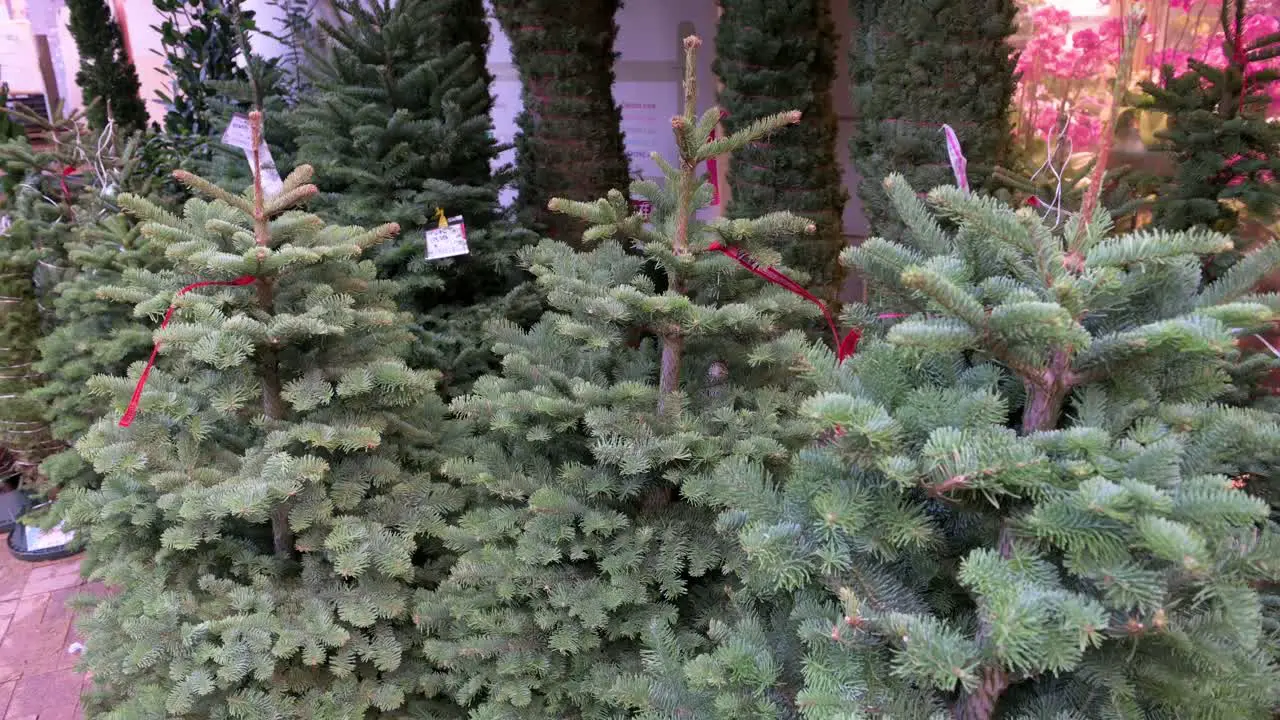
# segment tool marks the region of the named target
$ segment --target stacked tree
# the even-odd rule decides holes
[[[744,559],[736,615],[722,614],[709,624],[710,649],[662,628],[655,630],[649,717],[680,717],[686,708],[715,708],[697,717],[932,718],[1270,717],[1280,686],[1269,613],[1280,545],[1266,503],[1248,493],[1248,471],[1273,477],[1280,464],[1277,416],[1216,403],[1233,391],[1229,371],[1239,358],[1234,336],[1273,322],[1280,297],[1249,295],[1260,277],[1280,266],[1276,245],[1248,257],[1216,282],[1201,286],[1201,257],[1230,245],[1230,238],[1201,230],[1109,236],[1110,220],[1101,212],[1082,228],[1077,217],[1058,235],[1035,214],[945,186],[928,194],[928,208],[901,176],[892,176],[886,187],[910,232],[902,242],[874,239],[846,255],[853,265],[901,295],[908,318],[864,341],[854,359],[839,367],[826,349],[813,349],[803,367],[825,390],[803,406],[827,439],[799,456],[786,476],[721,474],[705,495],[739,543]]]
[[[727,114],[723,124],[730,133],[745,127],[755,118],[797,108],[804,113],[798,126],[745,148],[732,158],[728,179],[731,192],[726,212],[731,217],[752,217],[775,211],[788,210],[812,219],[819,229],[813,239],[786,249],[783,256],[785,263],[807,274],[809,290],[830,303],[836,303],[842,280],[838,256],[844,246],[842,215],[846,198],[836,152],[838,130],[832,93],[835,80],[836,38],[829,0],[723,0],[717,30],[715,72],[723,83],[719,102]]]
[[[784,213],[704,224],[694,216],[711,201],[711,186],[699,177],[699,165],[712,156],[741,148],[800,119],[797,112],[770,116],[731,136],[708,143],[720,110],[694,116],[693,50],[698,38],[688,38],[685,113],[672,119],[682,155],[671,163],[665,185],[637,181],[630,193],[653,203],[648,225],[618,190],[593,203],[555,199],[551,207],[591,223],[582,242],[599,244],[588,252],[551,239],[521,253],[552,309],[528,331],[500,321],[491,327],[504,373],[478,379],[472,394],[454,401],[454,410],[482,434],[473,453],[455,455],[445,471],[484,500],[448,527],[443,536],[460,555],[449,578],[435,591],[421,593],[414,616],[440,639],[426,642],[427,655],[448,670],[443,684],[478,717],[616,717],[613,684],[640,670],[640,641],[647,625],[658,618],[688,629],[726,598],[720,568],[727,547],[710,529],[715,517],[689,502],[714,475],[782,461],[806,434],[794,416],[797,383],[786,362],[770,357],[771,341],[814,316],[813,307],[782,289],[766,285],[722,255],[705,252],[712,243],[755,249],[763,263],[779,257],[770,243],[787,243],[815,231],[810,221]],[[667,274],[669,291],[657,292],[645,267],[655,261]],[[639,328],[648,336],[633,346],[622,341]]]
[[[123,33],[104,0],[68,0],[67,6],[70,13],[70,31],[75,41],[80,57],[80,68],[76,75],[76,81],[86,99],[93,102],[88,111],[88,119],[95,128],[105,128],[109,121],[115,121],[117,132],[128,133],[144,129],[148,119],[146,107],[140,95],[140,82],[134,65],[125,46]]]
[[[369,230],[334,226],[293,208],[317,192],[304,165],[287,177],[280,195],[231,195],[193,175],[177,174],[193,190],[212,199],[190,199],[179,218],[135,196],[120,201],[142,221],[142,235],[163,246],[174,267],[165,274],[128,274],[115,296],[140,298],[138,312],[156,317],[173,301],[178,307],[171,325],[157,333],[163,363],[148,375],[94,379],[94,386],[113,398],[116,411],[93,426],[78,447],[105,477],[100,489],[68,489],[59,498],[69,526],[88,542],[85,569],[119,590],[81,618],[87,664],[94,674],[94,704],[115,716],[331,718],[458,717],[461,713],[431,699],[437,682],[414,648],[420,637],[410,619],[410,593],[437,580],[430,534],[459,503],[458,493],[431,479],[430,464],[433,444],[449,442],[445,408],[433,390],[435,374],[412,370],[403,363],[409,318],[397,310],[394,285],[377,279],[367,252],[396,233],[394,224]],[[173,292],[195,281],[222,287]],[[122,417],[136,383],[145,389]]]
[[[986,186],[991,168],[1003,162],[1008,144],[1008,109],[1015,82],[1015,65],[1007,41],[1014,31],[1017,2],[1010,0],[851,0],[860,27],[851,51],[855,102],[860,118],[859,129],[851,141],[851,156],[862,179],[859,192],[872,232],[894,240],[904,231],[881,187],[888,174],[903,171],[915,186],[932,187],[952,180],[941,126],[947,123],[954,129],[972,165],[969,180],[974,187]]]
[[[1142,87],[1149,96],[1147,107],[1167,115],[1168,129],[1159,133],[1165,149],[1175,157],[1175,174],[1156,196],[1153,221],[1157,226],[1176,231],[1200,226],[1224,232],[1240,231],[1242,219],[1268,226],[1280,207],[1280,122],[1268,118],[1270,99],[1267,88],[1280,80],[1280,72],[1257,68],[1258,61],[1280,54],[1280,35],[1265,37],[1250,46],[1244,39],[1245,0],[1230,0],[1221,4],[1221,19],[1228,63],[1220,69],[1191,58],[1187,72],[1177,76],[1166,66],[1160,83],[1144,82]],[[1215,273],[1234,263],[1247,248],[1236,248],[1216,260]]]
[[[53,140],[42,148],[33,147],[25,137],[0,145],[0,170],[12,180],[4,209],[7,225],[0,240],[0,280],[4,285],[3,335],[0,339],[0,376],[0,396],[0,444],[16,451],[27,478],[36,479],[39,462],[62,446],[50,437],[48,408],[29,392],[41,384],[38,343],[43,333],[50,330],[54,321],[52,306],[53,289],[68,276],[67,246],[72,237],[82,183],[76,172],[85,139],[81,115],[59,116],[52,121],[27,113],[23,118]]]
[[[38,253],[29,243],[24,230],[13,228],[14,216],[26,213],[35,199],[34,193],[24,193],[5,205],[0,230],[0,357],[0,445],[14,454],[18,470],[27,478],[34,477],[39,461],[51,450],[51,441],[41,406],[28,397],[28,392],[40,382],[35,366],[39,356],[37,348],[41,325],[41,318],[33,280]]]
[[[575,219],[549,211],[547,204],[554,194],[576,199],[603,197],[612,190],[625,190],[631,180],[621,129],[621,112],[613,98],[615,43],[618,31],[615,18],[621,0],[586,0],[568,5],[554,0],[494,0],[493,8],[510,43],[522,84],[523,110],[518,119],[520,134],[516,137],[518,206],[521,223],[553,238],[564,240],[578,237],[584,228]]]
[[[321,169],[316,182],[325,194],[316,202],[319,209],[348,223],[369,224],[376,218],[390,218],[406,230],[398,242],[385,248],[377,261],[383,274],[400,282],[422,330],[411,364],[444,370],[449,393],[465,389],[470,380],[491,367],[492,355],[481,345],[480,326],[484,317],[520,311],[508,306],[506,294],[518,283],[513,252],[532,237],[501,220],[497,197],[506,175],[490,168],[501,149],[492,136],[490,79],[484,65],[488,37],[481,0],[382,0],[376,3],[340,2],[341,23],[324,25],[334,47],[329,57],[319,60],[312,76],[314,86],[295,114],[299,159]],[[469,254],[459,257],[428,260],[424,232],[438,226],[438,215],[463,218]]]

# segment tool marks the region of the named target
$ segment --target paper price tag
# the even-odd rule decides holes
[[[240,114],[235,114],[225,131],[221,139],[222,143],[250,152],[253,146],[251,128],[247,116]]]
[[[456,216],[448,219],[447,226],[428,229],[425,234],[426,246],[426,256],[427,260],[444,258],[468,254],[468,249],[465,224],[462,216]]]
[[[264,192],[269,195],[279,194],[283,188],[283,182],[279,174],[270,151],[266,143],[262,142],[259,149],[259,160],[261,168],[261,181]],[[246,159],[252,169],[253,163],[253,154],[251,150],[245,150]]]

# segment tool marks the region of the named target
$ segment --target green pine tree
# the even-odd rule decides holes
[[[400,239],[385,248],[377,260],[383,275],[400,282],[421,329],[411,364],[443,370],[447,394],[464,391],[472,379],[492,367],[492,355],[482,344],[481,325],[487,317],[504,315],[526,321],[527,303],[507,294],[521,281],[514,263],[515,250],[533,238],[504,219],[497,199],[508,172],[490,167],[502,149],[492,135],[490,77],[484,65],[488,36],[481,0],[382,0],[369,6],[356,2],[340,2],[343,22],[323,25],[333,47],[328,57],[318,59],[311,75],[313,87],[294,114],[298,159],[319,168],[316,184],[324,191],[316,210],[350,223],[365,224],[386,216],[406,229]],[[437,209],[448,217],[461,216],[465,224],[469,255],[427,260],[425,231],[437,227]]]
[[[1004,162],[1009,142],[1008,106],[1015,86],[1014,61],[1007,41],[1014,32],[1017,3],[1012,0],[850,0],[858,25],[858,36],[851,45],[853,96],[861,120],[849,150],[862,181],[858,192],[873,233],[893,240],[904,230],[881,186],[888,174],[902,170],[915,186],[930,187],[953,181],[941,126],[947,123],[955,130],[969,162],[969,184],[975,188],[986,187],[992,167]]]
[[[208,144],[215,127],[208,100],[218,92],[216,84],[223,81],[248,81],[247,73],[238,61],[242,58],[238,34],[254,28],[254,12],[240,10],[238,0],[152,0],[153,7],[163,17],[156,29],[159,33],[171,86],[169,92],[159,94],[166,107],[164,129],[180,146],[183,157],[206,157],[209,152]]]
[[[140,94],[140,83],[134,64],[127,51],[120,25],[114,18],[105,0],[69,0],[67,6],[70,13],[70,30],[80,55],[80,66],[75,79],[87,99],[93,101],[88,112],[89,123],[96,129],[105,128],[109,120],[116,123],[116,131],[126,134],[145,129],[148,121],[148,113]]]
[[[1165,115],[1169,126],[1158,134],[1161,149],[1174,154],[1176,173],[1159,191],[1154,204],[1153,223],[1159,227],[1177,231],[1201,226],[1230,234],[1247,221],[1270,225],[1280,211],[1280,122],[1267,116],[1271,100],[1267,88],[1280,81],[1280,71],[1257,68],[1257,61],[1280,54],[1280,34],[1267,37],[1248,47],[1241,40],[1246,8],[1244,0],[1222,2],[1220,19],[1226,38],[1227,65],[1220,69],[1191,58],[1188,71],[1176,76],[1166,66],[1160,82],[1144,82],[1145,107]],[[1235,248],[1214,260],[1213,275],[1232,265],[1247,248]]]
[[[1250,294],[1260,278],[1280,266],[1280,248],[1273,245],[1247,258],[1214,283],[1202,284],[1201,258],[1230,245],[1230,238],[1203,230],[1115,235],[1104,211],[1054,232],[1030,207],[1015,211],[993,199],[942,186],[921,200],[902,176],[890,176],[885,187],[908,231],[900,242],[876,238],[845,254],[846,261],[898,295],[907,318],[870,329],[854,358],[839,366],[823,347],[810,350],[802,372],[823,389],[801,408],[824,438],[781,473],[722,474],[704,498],[721,512],[719,527],[737,539],[741,560],[734,609],[714,616],[700,640],[661,626],[652,629],[648,679],[633,680],[626,695],[651,718],[877,717],[971,720],[1011,718],[1269,718],[1280,696],[1274,617],[1280,543],[1266,503],[1250,494],[1246,471],[1272,477],[1280,465],[1280,422],[1275,414],[1225,405],[1239,357],[1235,336],[1276,320],[1280,296]]]
[[[765,0],[725,0],[717,27],[715,71],[723,83],[719,101],[727,114],[723,124],[729,133],[747,126],[754,118],[799,107],[805,117],[797,127],[741,150],[731,161],[728,182],[731,191],[726,213],[731,217],[751,217],[786,209],[813,220],[819,229],[812,241],[799,243],[782,253],[786,264],[805,273],[810,291],[835,306],[843,283],[838,257],[845,244],[842,217],[846,197],[836,151],[838,129],[832,92],[836,71],[836,36],[829,0],[800,0],[782,3]]]
[[[547,204],[554,195],[577,199],[603,197],[612,190],[626,190],[631,179],[621,128],[621,111],[613,98],[615,43],[618,31],[615,19],[621,0],[585,0],[567,5],[555,0],[493,0],[494,11],[511,45],[513,58],[522,82],[522,111],[517,121],[520,131],[516,138],[518,207],[520,222],[554,239],[577,239],[584,226],[572,217],[550,211]]]
[[[94,136],[86,131],[81,113],[47,119],[28,112],[21,112],[22,120],[51,140],[34,147],[25,137],[0,145],[0,171],[11,180],[3,209],[6,227],[0,242],[0,260],[5,308],[0,349],[0,428],[5,429],[0,444],[18,452],[24,474],[29,481],[38,481],[37,466],[47,456],[63,447],[51,437],[47,422],[53,418],[46,404],[28,393],[44,384],[39,369],[39,340],[54,327],[53,297],[56,286],[68,278],[71,269],[66,256],[79,217],[78,207],[86,182],[78,167]]]
[[[431,374],[405,366],[409,318],[396,307],[394,284],[378,280],[368,252],[398,232],[392,223],[369,230],[330,224],[295,207],[317,192],[304,165],[286,177],[283,193],[233,195],[186,171],[176,175],[202,198],[189,200],[178,217],[136,196],[122,196],[120,203],[141,221],[142,236],[163,246],[172,267],[162,272],[133,271],[103,296],[137,301],[137,314],[157,320],[171,302],[178,308],[172,323],[155,334],[163,350],[131,425],[121,428],[123,410],[140,378],[138,363],[128,376],[90,381],[114,408],[77,445],[104,479],[100,488],[68,488],[57,501],[68,526],[88,543],[84,569],[120,592],[101,599],[80,620],[86,638],[85,663],[93,673],[92,711],[108,718],[264,717],[327,720],[460,716],[433,698],[439,683],[415,647],[421,641],[410,612],[412,591],[437,583],[444,559],[431,539],[445,516],[461,505],[460,493],[433,478],[434,447],[457,447]],[[228,285],[175,296],[176,289],[197,281]]]
[[[811,321],[813,306],[780,288],[765,284],[720,254],[706,252],[712,242],[747,248],[765,263],[778,261],[778,247],[816,231],[810,220],[784,213],[703,224],[694,214],[711,203],[712,190],[698,167],[708,158],[739,149],[800,120],[797,112],[772,115],[729,137],[707,141],[720,109],[695,116],[694,55],[697,37],[686,39],[685,110],[672,121],[682,156],[666,164],[666,183],[635,182],[629,192],[652,203],[650,220],[632,211],[620,190],[592,203],[555,198],[551,208],[589,223],[583,252],[561,241],[547,240],[520,255],[552,308],[527,331],[506,321],[491,324],[491,336],[502,359],[502,374],[482,377],[452,408],[479,433],[474,451],[454,454],[444,472],[478,495],[475,507],[450,524],[442,537],[460,556],[446,582],[419,595],[414,615],[433,636],[424,643],[427,656],[445,669],[444,684],[474,718],[616,717],[613,685],[639,669],[644,629],[659,618],[687,628],[725,599],[722,569],[727,545],[709,531],[715,517],[691,502],[716,472],[734,472],[783,461],[808,432],[794,417],[797,384],[785,359],[771,355],[775,339]],[[659,293],[646,268],[653,261],[666,272],[669,290]],[[624,341],[639,330],[645,336],[631,346]]]
[[[19,189],[16,197],[8,198],[0,210],[0,446],[12,453],[16,468],[27,481],[35,478],[38,464],[51,449],[52,445],[43,407],[28,396],[29,391],[38,385],[40,378],[34,367],[39,358],[37,347],[42,320],[33,279],[40,253],[31,245],[26,217],[32,214],[32,206],[39,201],[35,192]]]

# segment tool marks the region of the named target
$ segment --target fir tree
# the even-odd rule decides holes
[[[461,501],[457,493],[431,476],[432,446],[450,441],[444,406],[433,391],[435,374],[406,367],[407,317],[396,308],[394,286],[377,278],[367,252],[398,232],[393,223],[368,230],[330,224],[294,208],[317,192],[306,165],[286,177],[283,193],[265,198],[259,188],[238,197],[181,170],[176,175],[198,194],[177,217],[138,197],[123,196],[120,203],[142,221],[141,234],[164,247],[173,267],[165,272],[130,271],[108,297],[138,301],[138,314],[157,319],[171,302],[178,308],[172,322],[155,336],[162,343],[161,366],[148,373],[90,381],[114,403],[112,412],[91,429],[77,447],[105,478],[99,489],[70,488],[58,497],[67,525],[89,544],[84,569],[120,592],[99,600],[80,622],[86,637],[85,662],[94,675],[93,706],[107,717],[260,717],[321,719],[439,717],[449,708],[430,699],[438,683],[413,647],[419,639],[410,619],[410,594],[440,574],[429,536]],[[227,286],[175,295],[176,289],[196,280]],[[124,409],[136,384],[144,388],[136,417]],[[256,112],[250,116],[256,140],[261,126]]]
[[[895,293],[905,319],[869,329],[854,358],[840,366],[826,349],[814,347],[800,367],[823,391],[802,405],[825,439],[775,475],[723,473],[704,498],[721,511],[719,527],[737,538],[742,560],[734,610],[714,617],[701,641],[660,625],[651,632],[649,676],[626,687],[645,718],[681,718],[689,708],[707,708],[696,717],[915,718],[1269,718],[1280,693],[1273,625],[1262,618],[1273,604],[1280,543],[1266,503],[1248,493],[1247,472],[1275,475],[1280,424],[1274,414],[1223,405],[1239,355],[1235,336],[1275,321],[1280,296],[1250,294],[1260,278],[1280,266],[1280,247],[1268,246],[1208,285],[1202,284],[1201,257],[1231,245],[1228,237],[1203,230],[1110,235],[1110,218],[1101,210],[1086,224],[1079,215],[1055,232],[1030,207],[1015,211],[990,198],[943,186],[921,200],[901,176],[890,176],[885,187],[909,232],[900,242],[876,238],[845,254],[846,260]]]
[[[575,199],[605,196],[608,192],[629,187],[630,175],[621,128],[621,111],[613,98],[615,43],[618,31],[615,18],[621,0],[586,0],[569,5],[555,0],[493,0],[494,11],[511,45],[514,60],[522,82],[523,110],[517,120],[520,132],[516,137],[518,206],[521,223],[555,239],[577,238],[584,228],[574,218],[550,211],[546,203],[556,194]]]
[[[799,243],[782,253],[786,264],[807,274],[809,289],[832,305],[838,301],[842,277],[838,257],[845,244],[842,214],[846,198],[836,152],[837,124],[832,93],[836,72],[836,37],[829,0],[805,0],[783,3],[760,0],[728,0],[721,3],[722,12],[717,26],[715,72],[722,81],[720,103],[727,114],[723,124],[730,133],[747,126],[754,118],[799,107],[805,117],[798,126],[740,151],[731,161],[728,179],[731,191],[726,213],[731,217],[751,217],[785,209],[812,219],[819,229],[812,242]]]
[[[1,350],[0,417],[8,430],[0,443],[18,452],[24,474],[29,481],[38,479],[37,466],[43,458],[61,447],[50,436],[47,421],[52,418],[46,405],[30,393],[44,382],[39,370],[39,339],[53,328],[52,296],[54,288],[68,276],[67,249],[77,217],[76,208],[83,185],[77,167],[84,154],[85,131],[80,113],[56,117],[51,121],[28,112],[20,115],[50,140],[37,149],[25,137],[0,145],[0,170],[12,180],[4,211],[8,222],[0,246],[5,304]]]
[[[19,190],[17,196],[6,201],[0,226],[0,357],[0,446],[12,453],[16,469],[27,479],[35,478],[37,465],[50,450],[51,442],[43,408],[28,396],[28,392],[39,384],[39,376],[34,367],[38,359],[37,343],[40,335],[41,319],[33,278],[39,253],[30,243],[22,216],[30,214],[31,205],[37,201],[35,192]]]
[[[159,32],[171,85],[170,92],[159,95],[167,107],[164,123],[164,130],[183,145],[184,154],[204,157],[208,153],[207,143],[214,128],[208,99],[217,92],[215,83],[231,80],[247,81],[247,74],[237,61],[241,56],[237,34],[253,27],[254,12],[240,10],[237,0],[151,0],[163,19],[156,28]]]
[[[422,328],[412,364],[444,370],[448,393],[459,392],[491,365],[491,354],[480,345],[480,326],[485,317],[524,310],[522,303],[505,295],[517,284],[514,251],[531,238],[502,219],[497,198],[507,174],[490,167],[501,150],[492,135],[490,76],[483,66],[488,39],[480,0],[382,0],[370,6],[348,1],[337,5],[344,21],[324,26],[334,48],[328,57],[317,59],[312,75],[313,88],[293,116],[300,160],[321,169],[316,182],[325,194],[317,201],[317,210],[355,224],[369,224],[374,218],[387,217],[406,229],[399,241],[386,247],[378,259],[383,274],[400,282]],[[427,260],[424,231],[437,226],[437,209],[447,217],[462,216],[470,254],[461,257]]]
[[[75,79],[87,99],[92,101],[88,113],[89,122],[94,128],[103,129],[109,121],[115,121],[118,131],[126,134],[146,128],[149,115],[140,94],[140,82],[134,65],[125,46],[123,33],[104,0],[69,0],[67,6],[70,13],[70,30],[80,55],[80,66]]]
[[[952,125],[970,162],[969,183],[977,189],[986,186],[992,168],[1004,161],[1008,144],[1008,110],[1015,83],[1014,66],[1008,39],[1014,33],[1017,4],[1012,0],[851,0],[860,35],[851,48],[855,105],[861,118],[849,152],[862,180],[858,191],[873,233],[893,240],[903,229],[882,189],[883,180],[892,172],[904,171],[915,186],[930,187],[952,181],[941,125]]]
[[[1204,226],[1222,232],[1233,232],[1247,219],[1266,226],[1274,221],[1280,205],[1280,121],[1267,117],[1271,101],[1267,86],[1280,81],[1280,72],[1256,68],[1256,62],[1280,54],[1280,35],[1265,37],[1252,45],[1244,45],[1242,25],[1245,17],[1245,0],[1223,1],[1220,18],[1225,36],[1226,67],[1218,68],[1191,58],[1188,70],[1177,77],[1165,66],[1160,83],[1144,82],[1142,88],[1148,95],[1144,106],[1166,115],[1169,127],[1159,133],[1162,149],[1174,154],[1176,172],[1159,190],[1154,204],[1153,223],[1172,231]],[[1246,248],[1238,248],[1215,259],[1214,274],[1233,264]]]
[[[717,467],[744,469],[784,459],[807,430],[795,422],[796,383],[784,360],[770,357],[771,341],[809,321],[813,308],[787,291],[764,284],[722,255],[705,252],[713,242],[752,249],[764,263],[779,259],[776,247],[816,231],[809,220],[783,213],[703,224],[694,215],[711,201],[711,186],[700,177],[699,165],[710,157],[739,149],[800,119],[798,111],[770,116],[729,137],[707,141],[720,110],[695,116],[694,55],[697,37],[686,38],[685,110],[671,121],[682,155],[666,167],[666,183],[635,182],[629,191],[653,204],[650,218],[634,213],[620,190],[592,203],[555,198],[551,208],[591,224],[582,242],[597,247],[585,252],[550,239],[520,254],[552,308],[528,331],[503,321],[490,326],[503,371],[477,381],[471,394],[455,400],[452,408],[480,434],[474,452],[455,453],[444,472],[479,495],[475,508],[451,523],[442,535],[459,556],[449,577],[437,590],[420,592],[414,615],[432,636],[425,642],[426,655],[446,670],[444,684],[474,718],[616,717],[613,685],[639,669],[641,635],[654,619],[692,628],[700,613],[723,602],[723,541],[708,531],[715,517],[689,502]],[[658,293],[645,267],[654,261],[667,273],[669,290]],[[632,346],[622,341],[639,329],[646,335]]]

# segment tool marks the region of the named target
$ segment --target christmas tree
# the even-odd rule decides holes
[[[125,134],[144,129],[148,120],[148,113],[140,94],[140,82],[134,65],[128,53],[121,29],[104,0],[69,0],[67,6],[70,13],[70,30],[80,55],[80,68],[76,75],[76,81],[87,100],[93,101],[87,115],[93,128],[104,129],[109,121],[115,121],[117,131]]]
[[[555,0],[493,0],[494,11],[510,44],[523,87],[522,96],[523,110],[517,120],[520,132],[516,137],[518,206],[521,223],[555,239],[574,239],[580,236],[584,226],[572,217],[550,211],[547,204],[555,193],[574,199],[606,196],[609,191],[629,187],[630,173],[621,128],[621,111],[613,98],[615,43],[618,31],[615,19],[621,0],[585,0],[568,6]]]
[[[1202,226],[1223,232],[1234,232],[1245,222],[1272,224],[1280,206],[1280,121],[1268,117],[1271,103],[1268,87],[1280,82],[1280,72],[1258,67],[1258,62],[1280,54],[1280,35],[1265,36],[1251,43],[1244,38],[1245,0],[1231,0],[1222,2],[1220,19],[1224,34],[1225,68],[1190,59],[1187,71],[1175,76],[1171,67],[1165,66],[1160,83],[1144,82],[1142,88],[1148,95],[1144,106],[1166,115],[1169,127],[1159,133],[1162,149],[1174,154],[1175,173],[1155,197],[1153,224],[1173,231]],[[1214,274],[1233,264],[1247,248],[1234,248],[1215,260]]]
[[[97,169],[92,185],[86,186],[76,205],[77,220],[66,245],[68,277],[53,289],[50,309],[54,316],[54,327],[39,343],[40,360],[35,367],[45,380],[30,396],[46,410],[54,439],[71,446],[104,411],[102,398],[90,390],[86,383],[96,374],[123,375],[131,363],[145,358],[152,344],[152,326],[149,321],[134,317],[130,306],[100,297],[99,290],[119,283],[124,273],[137,269],[161,270],[165,263],[164,249],[141,234],[135,222],[121,212],[115,200],[123,192],[152,196],[158,184],[143,152],[145,137],[136,134],[118,151],[109,142],[95,153],[93,165]],[[40,469],[50,486],[56,488],[71,484],[94,485],[98,480],[74,449],[67,449],[45,460]]]
[[[1004,162],[1009,140],[1008,110],[1015,83],[1014,62],[1008,42],[1015,29],[1017,3],[1012,0],[851,0],[859,35],[851,45],[854,104],[861,118],[849,150],[862,181],[858,192],[873,233],[892,239],[904,231],[881,186],[891,172],[907,172],[909,181],[923,188],[948,182],[951,174],[941,125],[951,125],[972,164],[969,178],[975,187],[985,187],[991,167]]]
[[[17,452],[26,480],[36,480],[39,461],[62,446],[51,438],[47,422],[51,418],[48,407],[30,392],[41,385],[38,342],[53,326],[52,300],[54,288],[69,276],[70,267],[65,257],[77,218],[77,205],[83,184],[78,168],[89,141],[80,112],[68,116],[56,115],[51,121],[25,111],[21,117],[51,141],[35,148],[25,137],[0,145],[0,171],[12,180],[6,194],[5,226],[0,245],[0,272],[5,308],[0,339],[0,417],[0,444]]]
[[[165,69],[171,80],[171,91],[159,94],[166,107],[164,128],[181,146],[183,156],[206,157],[209,151],[207,144],[214,129],[209,99],[218,93],[216,83],[227,81],[247,81],[248,77],[239,60],[243,60],[238,34],[254,27],[254,12],[241,11],[238,0],[152,0],[152,4],[163,20],[155,28],[159,33],[165,59]]]
[[[128,378],[94,378],[92,386],[112,399],[113,411],[90,430],[77,447],[104,479],[99,489],[68,488],[58,499],[68,526],[89,544],[84,569],[120,592],[101,599],[79,621],[86,638],[85,662],[94,676],[93,709],[110,717],[195,717],[356,718],[441,717],[448,707],[430,699],[438,682],[413,648],[420,638],[410,619],[410,593],[435,581],[442,559],[430,539],[443,517],[461,505],[458,493],[432,478],[433,449],[439,442],[457,446],[433,386],[436,375],[405,366],[408,318],[396,308],[394,285],[377,279],[368,252],[398,232],[392,223],[369,230],[329,224],[295,207],[317,192],[306,165],[286,177],[282,192],[265,197],[258,182],[251,193],[235,196],[185,171],[177,177],[205,198],[191,199],[178,217],[136,196],[121,196],[121,204],[142,221],[142,235],[163,246],[172,266],[164,272],[132,271],[106,296],[138,301],[138,315],[169,320],[157,334],[160,365],[135,365]],[[260,138],[260,115],[249,116],[254,141]]]
[[[7,199],[0,216],[0,350],[0,445],[13,455],[16,469],[27,479],[34,478],[39,461],[53,448],[42,406],[28,397],[28,392],[40,382],[35,368],[38,357],[37,345],[41,328],[41,317],[33,278],[39,253],[30,243],[24,216],[31,214],[31,208],[38,200],[35,192],[19,191],[18,197]]]
[[[703,223],[694,214],[711,203],[712,187],[701,177],[700,164],[800,121],[799,112],[773,114],[726,138],[708,140],[720,109],[695,116],[694,52],[699,40],[686,38],[685,110],[671,121],[682,154],[670,163],[657,156],[667,182],[637,181],[629,192],[652,203],[652,215],[634,213],[620,190],[592,203],[554,198],[551,207],[591,225],[580,243],[596,245],[589,252],[551,239],[520,254],[552,308],[528,330],[500,321],[490,327],[503,372],[478,379],[471,394],[455,400],[452,409],[479,433],[474,451],[454,454],[444,470],[478,497],[475,505],[441,533],[459,559],[439,589],[420,592],[414,615],[429,634],[425,654],[445,670],[444,686],[476,718],[616,717],[612,685],[639,669],[641,639],[649,623],[659,618],[685,628],[723,601],[725,542],[708,531],[715,517],[690,501],[714,475],[783,461],[807,429],[796,420],[797,383],[784,358],[773,356],[776,339],[808,323],[815,309],[785,289],[765,284],[725,255],[751,251],[761,264],[778,261],[778,247],[816,231],[809,220],[785,213]],[[667,274],[668,290],[659,293],[645,268],[652,261]],[[644,336],[632,345],[623,341],[639,329]]]
[[[723,83],[719,101],[726,113],[724,125],[729,133],[747,126],[754,118],[794,108],[801,109],[804,118],[797,127],[749,146],[732,158],[728,178],[731,191],[726,213],[731,217],[753,217],[779,210],[789,210],[813,220],[819,229],[811,242],[798,243],[783,253],[784,263],[805,273],[808,288],[831,305],[837,303],[842,277],[838,257],[845,244],[842,214],[846,198],[836,151],[837,122],[832,93],[836,72],[836,37],[829,0],[818,0],[781,4],[764,0],[725,0],[717,27],[715,72]]]
[[[899,242],[873,238],[844,258],[894,293],[904,318],[869,326],[855,357],[840,365],[826,348],[812,348],[799,368],[823,390],[802,405],[823,439],[773,475],[724,473],[703,498],[720,512],[718,527],[737,539],[741,562],[733,609],[710,618],[701,640],[660,624],[652,630],[648,675],[623,687],[644,717],[957,718],[1269,718],[1280,691],[1272,615],[1279,543],[1267,504],[1249,493],[1254,474],[1275,476],[1280,425],[1274,414],[1222,404],[1233,391],[1230,371],[1240,357],[1235,336],[1275,321],[1280,297],[1250,294],[1260,278],[1280,266],[1280,249],[1273,245],[1249,256],[1213,284],[1202,285],[1201,258],[1231,244],[1228,237],[1203,230],[1112,235],[1105,211],[1052,230],[1030,207],[1015,211],[990,198],[942,186],[921,200],[902,176],[888,177],[885,187],[909,233]]]
[[[406,230],[398,241],[385,247],[377,260],[382,274],[400,283],[421,327],[411,365],[443,370],[447,393],[460,392],[492,363],[492,355],[481,345],[480,326],[486,317],[524,311],[523,303],[506,295],[520,282],[514,264],[514,251],[533,237],[503,221],[497,198],[507,172],[490,167],[501,149],[493,137],[489,76],[484,64],[488,35],[480,0],[384,0],[369,6],[353,1],[338,4],[344,21],[324,26],[333,46],[330,56],[318,60],[312,76],[313,87],[294,115],[299,160],[320,168],[316,183],[325,194],[316,202],[317,210],[350,223],[369,224],[376,218],[389,218]],[[464,256],[432,258],[424,234],[452,216],[463,218],[467,250]]]

